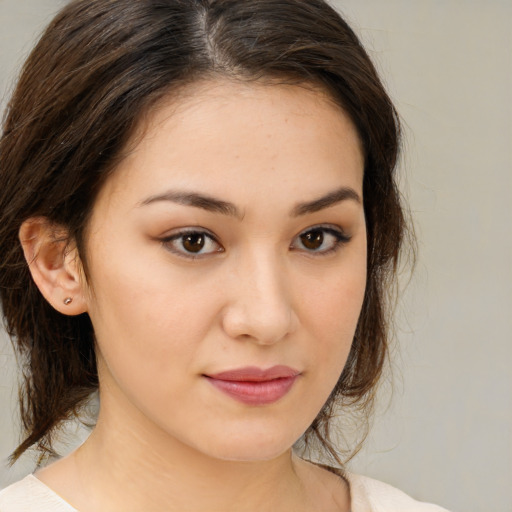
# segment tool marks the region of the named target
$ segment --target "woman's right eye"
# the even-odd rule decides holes
[[[220,244],[215,240],[213,236],[204,231],[194,230],[189,230],[176,233],[161,240],[165,247],[172,252],[187,258],[193,259],[211,254],[223,252],[224,250]]]

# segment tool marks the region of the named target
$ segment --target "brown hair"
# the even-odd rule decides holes
[[[98,387],[93,328],[87,314],[74,317],[61,315],[46,302],[32,280],[17,236],[21,223],[30,217],[42,216],[67,230],[86,267],[84,233],[97,193],[120,158],[124,147],[144,114],[161,98],[198,80],[220,76],[235,80],[265,80],[322,86],[351,118],[359,133],[365,157],[363,193],[368,237],[368,269],[366,294],[348,361],[331,397],[306,434],[305,441],[315,438],[337,459],[337,452],[329,440],[329,420],[336,403],[368,409],[387,354],[387,328],[386,289],[395,274],[405,228],[403,211],[394,177],[400,136],[398,116],[370,60],[353,31],[332,7],[320,0],[72,0],[50,24],[26,62],[6,113],[0,147],[0,292],[7,330],[24,362],[24,382],[20,394],[25,439],[11,456],[13,461],[35,443],[41,450],[51,450],[51,435],[62,421],[76,415],[90,394]]]

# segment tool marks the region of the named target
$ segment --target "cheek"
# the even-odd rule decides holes
[[[329,278],[323,281],[323,286],[318,287],[315,292],[306,296],[303,302],[304,311],[308,311],[303,316],[308,319],[307,328],[318,345],[313,353],[316,363],[323,367],[337,379],[344,366],[350,350],[363,303],[366,285],[366,248],[362,245],[354,253],[354,257],[349,260],[346,265],[337,272],[332,272]]]
[[[314,321],[316,329],[319,334],[318,341],[320,350],[316,352],[320,364],[327,368],[334,367],[335,372],[341,371],[348,356],[360,313],[364,294],[364,280],[349,287],[347,282],[342,282],[339,288],[324,293],[315,306],[315,317]]]
[[[357,321],[363,302],[366,285],[366,238],[359,237],[336,264],[333,268],[328,268],[320,275],[312,277],[309,283],[309,293],[304,293],[304,298],[307,302],[308,308],[319,322],[328,330],[332,329],[341,331],[350,330]]]
[[[314,294],[309,294],[307,299],[303,303],[303,312],[304,326],[308,332],[307,339],[307,381],[308,391],[302,399],[301,409],[310,413],[310,422],[317,416],[336,385],[344,368],[349,355],[364,296],[366,276],[364,265],[360,270],[353,268],[351,272],[332,275],[328,285]]]
[[[202,300],[198,300],[198,289],[189,281],[188,285],[176,275],[169,275],[169,270],[153,265],[140,268],[135,272],[130,272],[130,265],[123,264],[107,275],[103,275],[101,294],[97,297],[96,308],[97,314],[93,319],[99,353],[103,361],[103,370],[100,376],[104,392],[107,387],[118,390],[149,417],[153,417],[155,413],[166,415],[162,404],[169,406],[182,396],[192,384],[191,378],[199,371],[198,361],[208,329],[215,317],[215,305],[209,293],[202,295]]]
[[[141,380],[144,373],[174,375],[176,366],[190,366],[216,315],[217,306],[211,286],[199,279],[191,280],[189,274],[172,266],[160,254],[158,260],[147,255],[140,255],[126,247],[116,255],[111,251],[107,260],[106,251],[96,251],[96,258],[91,265],[91,276],[97,285],[94,300],[91,305],[90,313],[100,351],[111,369],[121,379],[121,372],[137,374]]]

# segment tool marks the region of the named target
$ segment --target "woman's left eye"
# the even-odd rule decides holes
[[[217,242],[213,236],[204,231],[194,230],[193,231],[179,232],[162,240],[162,242],[166,248],[172,252],[184,257],[193,259],[199,257],[215,253],[223,252],[222,246]]]
[[[292,249],[312,253],[317,253],[323,255],[334,252],[350,240],[350,237],[344,233],[341,229],[337,229],[332,227],[325,227],[319,226],[317,227],[310,228],[301,233],[295,238],[290,247]]]

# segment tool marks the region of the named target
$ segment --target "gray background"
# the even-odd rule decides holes
[[[361,36],[385,79],[404,121],[406,140],[402,166],[404,192],[409,196],[421,245],[416,273],[401,301],[398,313],[398,348],[394,356],[393,398],[389,406],[385,387],[373,430],[365,448],[350,465],[353,470],[387,481],[420,499],[436,502],[454,511],[481,512],[512,512],[510,493],[512,478],[512,371],[512,212],[512,2],[508,0],[342,0],[335,2]],[[36,36],[62,2],[58,0],[0,0],[0,97],[4,102],[15,74]],[[0,459],[4,461],[16,442],[15,407],[15,361],[6,336],[0,333]],[[32,462],[28,456],[10,471],[0,462],[0,488],[30,471]]]

